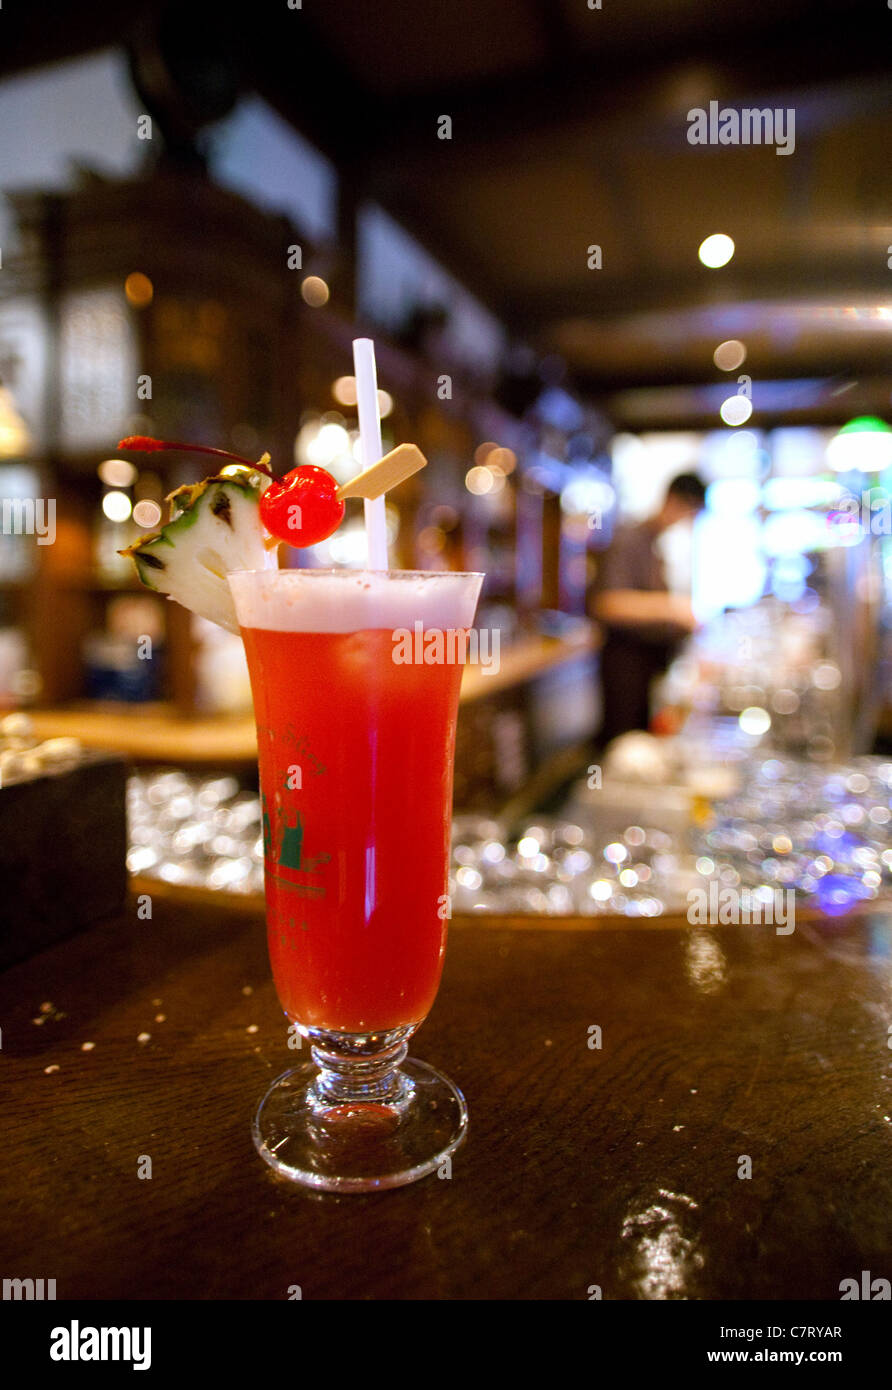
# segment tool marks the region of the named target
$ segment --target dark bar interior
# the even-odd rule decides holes
[[[675,1364],[703,1363],[723,1324],[778,1323],[787,1304],[832,1327],[820,1304],[891,1298],[892,916],[892,85],[887,8],[848,0],[749,7],[695,0],[489,0],[260,3],[246,10],[152,0],[117,6],[3,5],[0,35],[0,1012],[7,1115],[0,1253],[3,1298],[132,1304],[233,1300],[619,1301],[722,1305]]]

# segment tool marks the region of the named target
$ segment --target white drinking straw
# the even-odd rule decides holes
[[[365,470],[379,461],[383,453],[377,386],[376,366],[373,340],[366,338],[359,338],[353,341],[354,366],[359,424],[361,469]],[[369,569],[385,571],[388,567],[386,528],[385,497],[364,500],[364,513]]]

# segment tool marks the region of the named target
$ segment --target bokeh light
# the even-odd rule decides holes
[[[126,278],[124,284],[125,295],[129,303],[136,308],[143,308],[148,306],[152,301],[154,293],[154,287],[149,277],[141,272],[132,272]]]
[[[492,472],[489,468],[477,465],[469,469],[465,477],[465,488],[474,495],[485,495],[493,491],[497,475]]]
[[[740,367],[746,359],[746,347],[740,340],[732,339],[720,343],[716,348],[713,355],[714,364],[722,371],[733,371]]]
[[[106,517],[113,522],[120,523],[127,521],[131,517],[132,507],[130,499],[125,493],[118,491],[108,491],[102,499],[102,509]]]
[[[517,456],[511,449],[504,447],[496,447],[491,450],[486,459],[486,466],[492,470],[505,476],[511,474],[517,466]]]
[[[474,461],[478,466],[482,466],[486,464],[491,453],[499,447],[494,441],[486,441],[478,445],[474,453]]]
[[[345,375],[336,379],[332,386],[332,394],[339,404],[347,406],[355,406],[357,402],[357,395],[355,377],[351,375]]]
[[[705,238],[699,247],[698,254],[700,261],[709,268],[719,268],[728,263],[734,254],[735,250],[735,244],[731,237],[720,233],[715,233]]]
[[[301,284],[301,294],[305,302],[311,307],[322,307],[329,301],[330,291],[328,285],[320,276],[307,276]]]
[[[752,402],[747,396],[735,394],[724,401],[720,408],[720,415],[725,424],[733,427],[743,424],[750,418],[753,408]]]
[[[827,459],[831,467],[837,471],[859,470],[865,472],[881,471],[892,465],[892,430],[883,420],[873,416],[862,416],[849,421],[830,442],[827,448]]]
[[[162,517],[162,509],[158,503],[150,499],[143,499],[134,505],[132,515],[136,524],[145,529],[151,529],[159,525]]]
[[[107,486],[114,488],[124,488],[132,486],[137,477],[138,469],[131,463],[122,459],[113,458],[105,460],[100,464],[97,471],[100,478]]]
[[[750,706],[741,711],[738,722],[741,729],[744,733],[755,736],[765,735],[771,726],[771,717],[764,708],[757,706]]]

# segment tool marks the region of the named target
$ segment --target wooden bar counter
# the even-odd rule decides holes
[[[169,762],[185,766],[256,765],[257,749],[253,715],[190,715],[178,713],[172,705],[161,703],[124,705],[120,702],[84,702],[63,707],[33,710],[29,715],[38,738],[75,737],[87,747],[118,752],[137,762]],[[559,667],[591,655],[597,648],[597,638],[585,625],[573,639],[530,635],[513,643],[501,653],[498,670],[469,665],[463,672],[461,703],[464,708],[527,685]]]
[[[790,937],[766,927],[605,926],[595,921],[481,918],[454,922],[440,996],[412,1051],[452,1075],[466,1093],[472,1118],[467,1142],[454,1158],[452,1176],[365,1197],[313,1194],[275,1178],[253,1151],[249,1122],[268,1083],[295,1060],[270,980],[262,918],[157,897],[151,920],[139,920],[134,899],[125,916],[82,933],[0,975],[3,1086],[1,1261],[5,1275],[55,1277],[58,1299],[286,1299],[297,1284],[304,1299],[589,1299],[598,1285],[604,1299],[840,1299],[840,1282],[866,1270],[888,1278],[892,1233],[892,917],[886,913],[799,923]]]

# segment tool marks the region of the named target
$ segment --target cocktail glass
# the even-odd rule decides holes
[[[454,745],[462,667],[483,575],[397,571],[270,570],[229,575],[250,671],[258,741],[269,953],[279,999],[289,1021],[289,1046],[310,1045],[311,1058],[280,1075],[263,1098],[254,1122],[253,1139],[262,1157],[279,1174],[316,1189],[362,1191],[405,1185],[439,1168],[465,1138],[468,1110],[459,1088],[431,1066],[407,1057],[408,1041],[426,1018],[440,983],[449,913],[448,880]]]

